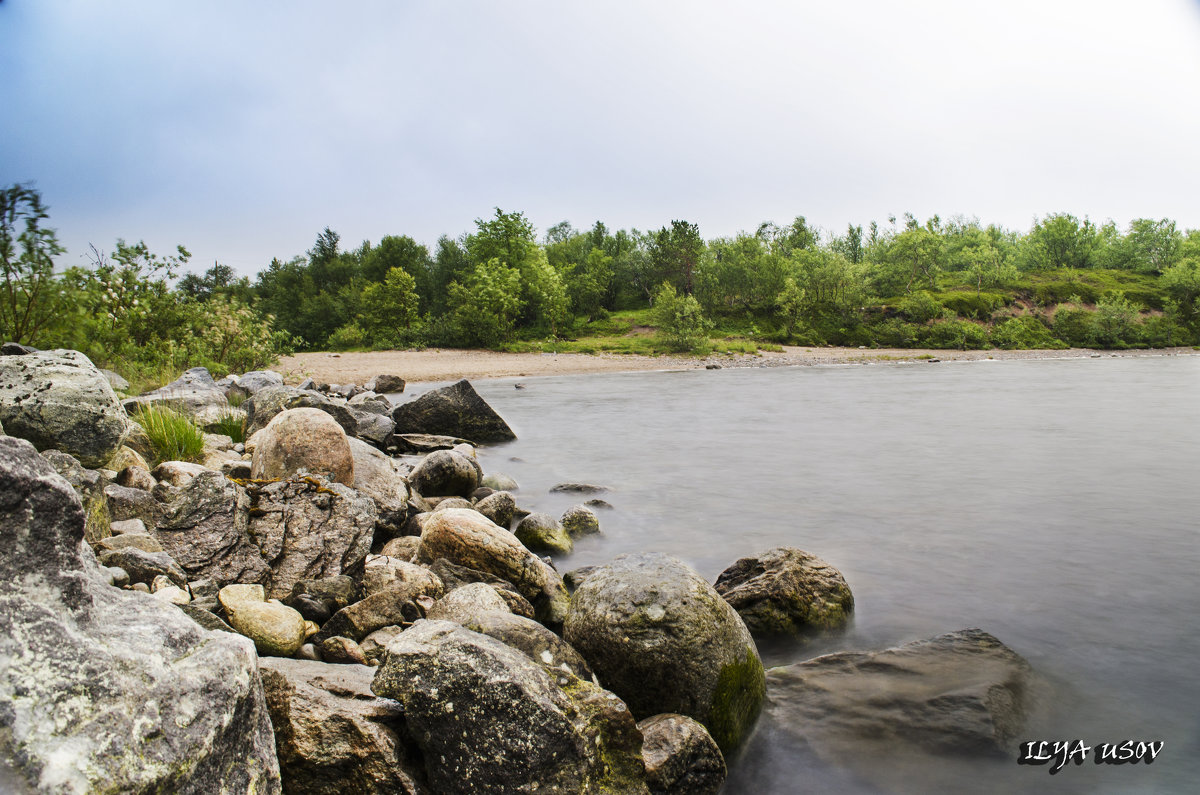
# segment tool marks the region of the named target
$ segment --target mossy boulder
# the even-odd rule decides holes
[[[564,512],[560,520],[561,524],[571,538],[597,534],[601,532],[598,518],[593,511],[584,505],[576,505]]]
[[[521,520],[515,531],[516,537],[529,549],[536,552],[544,552],[560,555],[569,555],[573,550],[573,542],[561,523],[548,514],[542,513],[533,513]]]
[[[740,559],[718,577],[714,587],[737,611],[753,634],[757,636],[797,636],[844,628],[853,611],[854,601],[850,589],[840,571],[816,556],[795,548],[779,547],[754,557]]]
[[[572,596],[562,636],[587,660],[603,684],[622,698],[639,719],[662,713],[676,713],[692,717],[704,725],[725,754],[733,750],[745,739],[761,708],[765,692],[764,670],[753,640],[741,618],[699,574],[685,564],[664,554],[625,554],[592,572]]]

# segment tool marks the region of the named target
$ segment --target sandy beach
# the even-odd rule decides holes
[[[702,369],[714,365],[724,367],[801,366],[898,363],[907,362],[1040,359],[1053,358],[1146,357],[1200,355],[1200,351],[1187,347],[1142,350],[1104,351],[1085,349],[1051,350],[978,350],[866,349],[827,347],[785,347],[783,352],[763,352],[757,355],[715,355],[703,358],[651,357],[632,355],[559,353],[503,353],[483,350],[439,349],[337,353],[309,352],[283,358],[277,368],[289,383],[296,383],[307,377],[326,383],[364,383],[379,374],[394,374],[413,382],[539,376],[638,371]]]

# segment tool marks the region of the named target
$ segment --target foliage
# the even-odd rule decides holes
[[[903,297],[897,306],[898,310],[909,320],[916,323],[924,323],[942,316],[945,309],[944,305],[932,296],[928,291],[920,290]]]
[[[712,324],[704,318],[699,302],[691,295],[680,295],[669,282],[665,282],[655,294],[653,306],[653,316],[658,328],[659,336],[670,350],[679,352],[692,351],[708,344],[708,333],[712,328]]]
[[[155,456],[155,463],[175,460],[180,461],[199,462],[203,459],[204,444],[203,431],[199,428],[187,417],[163,405],[146,405],[139,408],[132,417],[146,432]]]
[[[213,424],[209,426],[213,433],[229,436],[234,443],[244,442],[244,415],[238,412],[226,411],[221,414]]]
[[[351,321],[338,328],[334,333],[329,336],[327,343],[329,349],[337,351],[344,351],[363,348],[367,346],[367,334],[357,322]]]
[[[41,222],[49,216],[39,193],[29,185],[14,185],[0,191],[0,266],[3,270],[3,283],[0,287],[0,335],[3,339],[28,344],[41,342],[39,335],[58,315],[63,297],[55,284],[53,258],[65,251],[58,243],[54,230],[42,228]]]
[[[449,287],[449,310],[454,335],[460,344],[490,347],[512,339],[517,319],[524,305],[521,295],[521,279],[518,269],[505,266],[499,259],[493,259],[474,268],[463,285],[453,281]]]
[[[1066,344],[1054,338],[1047,327],[1037,318],[1029,316],[1007,318],[992,328],[990,336],[991,342],[995,347],[1006,349],[1045,349],[1066,348]]]
[[[1112,348],[1129,346],[1137,340],[1138,324],[1138,308],[1125,299],[1124,294],[1119,292],[1102,298],[1097,305],[1093,322],[1096,342],[1101,346]]]
[[[359,320],[362,332],[375,345],[389,344],[393,345],[410,332],[419,319],[418,311],[419,301],[415,279],[401,268],[393,267],[388,270],[382,283],[373,283],[364,288],[361,296]]]

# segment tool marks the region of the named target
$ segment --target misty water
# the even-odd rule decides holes
[[[516,477],[522,507],[558,514],[579,498],[546,493],[557,481],[586,481],[610,486],[613,510],[599,512],[604,536],[583,540],[559,569],[601,563],[624,551],[660,551],[679,557],[711,580],[736,559],[780,545],[797,546],[841,569],[856,596],[856,611],[849,631],[804,647],[762,648],[767,666],[785,664],[832,651],[879,649],[967,627],[982,627],[1025,657],[1052,684],[1047,723],[1028,739],[1082,739],[1090,745],[1134,739],[1166,741],[1153,766],[1069,766],[1051,778],[1046,767],[1017,766],[1015,757],[969,761],[934,757],[832,763],[793,745],[763,722],[732,764],[726,793],[987,791],[1118,792],[1193,792],[1200,770],[1200,444],[1200,357],[1106,358],[1096,359],[893,364],[737,369],[478,381],[475,387],[512,425],[520,439],[481,450],[483,469]]]

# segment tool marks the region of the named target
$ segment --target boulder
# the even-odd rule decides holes
[[[394,424],[390,418],[350,406],[340,399],[332,398],[312,390],[303,390],[287,386],[269,386],[262,389],[245,403],[247,415],[244,427],[247,438],[268,425],[276,415],[287,409],[310,408],[322,411],[330,415],[343,429],[348,436],[362,438],[381,448],[385,446],[394,430]]]
[[[442,580],[429,570],[402,559],[379,555],[367,557],[360,580],[362,593],[365,596],[392,588],[402,588],[412,590],[414,594],[425,594],[437,599],[444,594],[444,586]]]
[[[251,642],[232,634],[205,631],[176,607],[148,595],[108,586],[89,548],[82,544],[84,521],[82,505],[71,487],[24,441],[0,437],[0,568],[0,657],[0,768],[6,792],[281,792],[272,732]]]
[[[402,536],[388,540],[378,551],[381,555],[411,562],[419,549],[420,540],[419,536]]]
[[[129,382],[113,370],[101,368],[99,371],[108,381],[115,392],[128,392],[130,388]]]
[[[426,595],[422,592],[403,585],[377,592],[336,612],[321,628],[314,638],[314,642],[320,643],[327,638],[338,636],[348,638],[357,642],[362,640],[372,633],[385,627],[408,624],[422,617],[422,613],[415,600]]]
[[[702,722],[725,754],[738,747],[752,726],[762,705],[765,684],[763,668],[754,641],[738,615],[703,578],[682,562],[661,554],[625,554],[592,572],[572,595],[563,636],[589,663],[601,681],[624,699],[638,719],[661,713],[681,713]]]
[[[751,632],[757,636],[799,635],[844,627],[853,611],[853,596],[843,576],[837,569],[815,556],[796,548],[780,547],[768,551],[756,557],[741,559],[719,575],[714,587],[737,611]]]
[[[425,775],[419,752],[410,738],[399,703],[375,696],[370,689],[375,670],[364,667],[331,665],[314,661],[265,658],[259,661],[264,691],[275,732],[275,738],[284,790],[295,795],[322,795],[402,793],[406,795],[425,795],[431,792],[424,783]]]
[[[773,728],[806,743],[820,754],[834,758],[865,758],[902,749],[924,753],[1004,755],[1015,751],[1040,686],[1027,660],[981,629],[967,629],[877,652],[846,652],[831,654],[771,670],[767,677],[768,698],[766,712]]]
[[[369,663],[358,643],[350,639],[337,636],[324,639],[318,646],[322,661],[333,664],[347,664],[368,665]]]
[[[467,380],[461,380],[455,384],[428,392],[415,400],[397,406],[392,413],[397,432],[403,434],[417,433],[460,437],[477,444],[508,441],[517,438],[504,420],[481,398]]]
[[[617,792],[631,795],[647,792],[641,753],[641,737],[627,708],[611,693],[562,671],[552,674],[522,653],[493,638],[470,631],[450,622],[420,621],[392,642],[372,684],[373,693],[399,701],[409,727],[426,760],[429,784],[438,793],[590,793]]]
[[[569,555],[573,550],[573,542],[561,524],[549,514],[541,513],[532,513],[521,520],[514,532],[517,538],[530,550],[536,552],[545,552],[560,555]]]
[[[180,487],[187,485],[196,476],[209,471],[204,467],[195,463],[180,461],[167,461],[159,464],[151,473],[155,479],[173,486]]]
[[[129,421],[108,381],[82,353],[69,350],[38,351],[23,356],[0,356],[0,421],[8,435],[30,441],[39,450],[57,449],[76,457],[84,467],[97,468],[104,466],[120,447],[128,431]]]
[[[519,490],[518,483],[512,478],[504,474],[498,473],[495,473],[485,476],[481,484],[498,492],[511,492]]]
[[[453,508],[468,509],[474,509],[474,506],[470,500],[462,497],[432,497],[427,500],[433,505],[433,511],[445,510]]]
[[[396,465],[395,461],[370,445],[357,439],[348,439],[354,466],[353,488],[371,498],[377,509],[376,526],[387,538],[401,534],[408,514],[409,491],[405,480]]]
[[[291,594],[283,602],[300,612],[306,620],[312,621],[319,625],[324,624],[333,614],[358,600],[358,589],[353,579],[343,575],[299,581],[293,586]]]
[[[285,410],[272,419],[258,438],[252,461],[252,479],[285,478],[303,472],[328,475],[336,482],[351,485],[354,481],[354,458],[344,431],[328,414],[317,409],[299,408]]]
[[[195,367],[186,371],[176,380],[160,388],[136,397],[123,400],[124,409],[133,415],[141,406],[156,405],[165,405],[190,417],[205,420],[215,419],[221,412],[230,408],[223,389],[219,387],[207,369],[203,367]]]
[[[368,390],[383,394],[384,393],[402,393],[406,385],[405,379],[395,375],[387,374],[379,374],[365,385]]]
[[[157,484],[153,476],[146,466],[130,465],[119,469],[115,482],[119,486],[148,492],[152,491]]]
[[[298,611],[277,602],[255,601],[245,600],[225,609],[229,623],[236,631],[252,640],[260,656],[290,657],[296,654],[306,639],[306,627],[305,620]]]
[[[479,466],[458,452],[441,450],[429,454],[409,473],[409,480],[413,488],[424,497],[445,496],[468,497],[479,485]]]
[[[600,493],[604,493],[610,491],[608,487],[594,484],[574,482],[565,482],[554,485],[550,490],[551,493],[595,494]]]
[[[724,783],[727,773],[726,764],[719,748],[702,725],[693,719],[678,714],[661,714],[639,721],[638,726],[643,735],[643,758],[650,790],[655,795],[717,795]]]
[[[131,448],[123,444],[106,464],[104,468],[119,472],[128,467],[137,467],[148,472],[151,468],[144,457],[139,453]]]
[[[23,345],[12,341],[8,341],[0,345],[0,356],[21,356],[39,352],[39,350],[31,346]]]
[[[576,505],[564,512],[560,521],[562,527],[571,538],[575,538],[587,535],[600,534],[600,528],[599,521],[594,512],[584,505]]]
[[[427,612],[426,617],[432,620],[446,620],[461,624],[479,616],[491,612],[510,613],[508,606],[493,587],[484,583],[476,583],[460,587],[448,593],[436,602]]]
[[[156,527],[162,508],[150,491],[122,486],[115,483],[104,487],[104,495],[110,520],[117,521],[140,519],[149,527]]]
[[[252,396],[268,386],[283,386],[283,376],[277,372],[266,370],[258,370],[245,373],[237,378],[236,383],[226,388],[228,392],[234,393],[246,397]]]
[[[468,629],[492,637],[521,652],[532,660],[553,672],[564,671],[582,680],[595,682],[595,677],[586,662],[572,647],[553,632],[530,618],[513,614],[507,611],[482,613],[459,623]]]
[[[506,491],[497,491],[482,499],[475,505],[475,509],[496,524],[506,529],[511,526],[516,509],[516,504],[512,495]]]
[[[368,391],[355,396],[348,401],[348,405],[354,408],[390,418],[393,405],[385,396]]]
[[[165,508],[157,530],[157,539],[192,578],[209,578],[220,584],[257,582],[265,586],[268,598],[287,598],[298,581],[358,572],[371,546],[376,509],[370,499],[340,484],[323,484],[306,479],[240,486],[215,471],[195,476]]]
[[[101,564],[108,567],[119,567],[129,574],[131,582],[150,584],[157,576],[165,576],[177,585],[186,586],[187,576],[170,555],[163,551],[150,552],[133,545],[128,545],[100,552],[98,559]]]
[[[152,553],[164,552],[163,548],[156,538],[146,533],[124,533],[101,539],[93,545],[97,554],[107,551],[130,547],[135,547],[145,552]]]
[[[451,563],[491,574],[512,584],[520,594],[531,602],[539,620],[553,627],[560,624],[565,617],[568,598],[560,577],[551,567],[522,545],[512,533],[496,525],[475,510],[451,509],[433,514],[424,525],[417,559],[428,563],[444,558]]]

